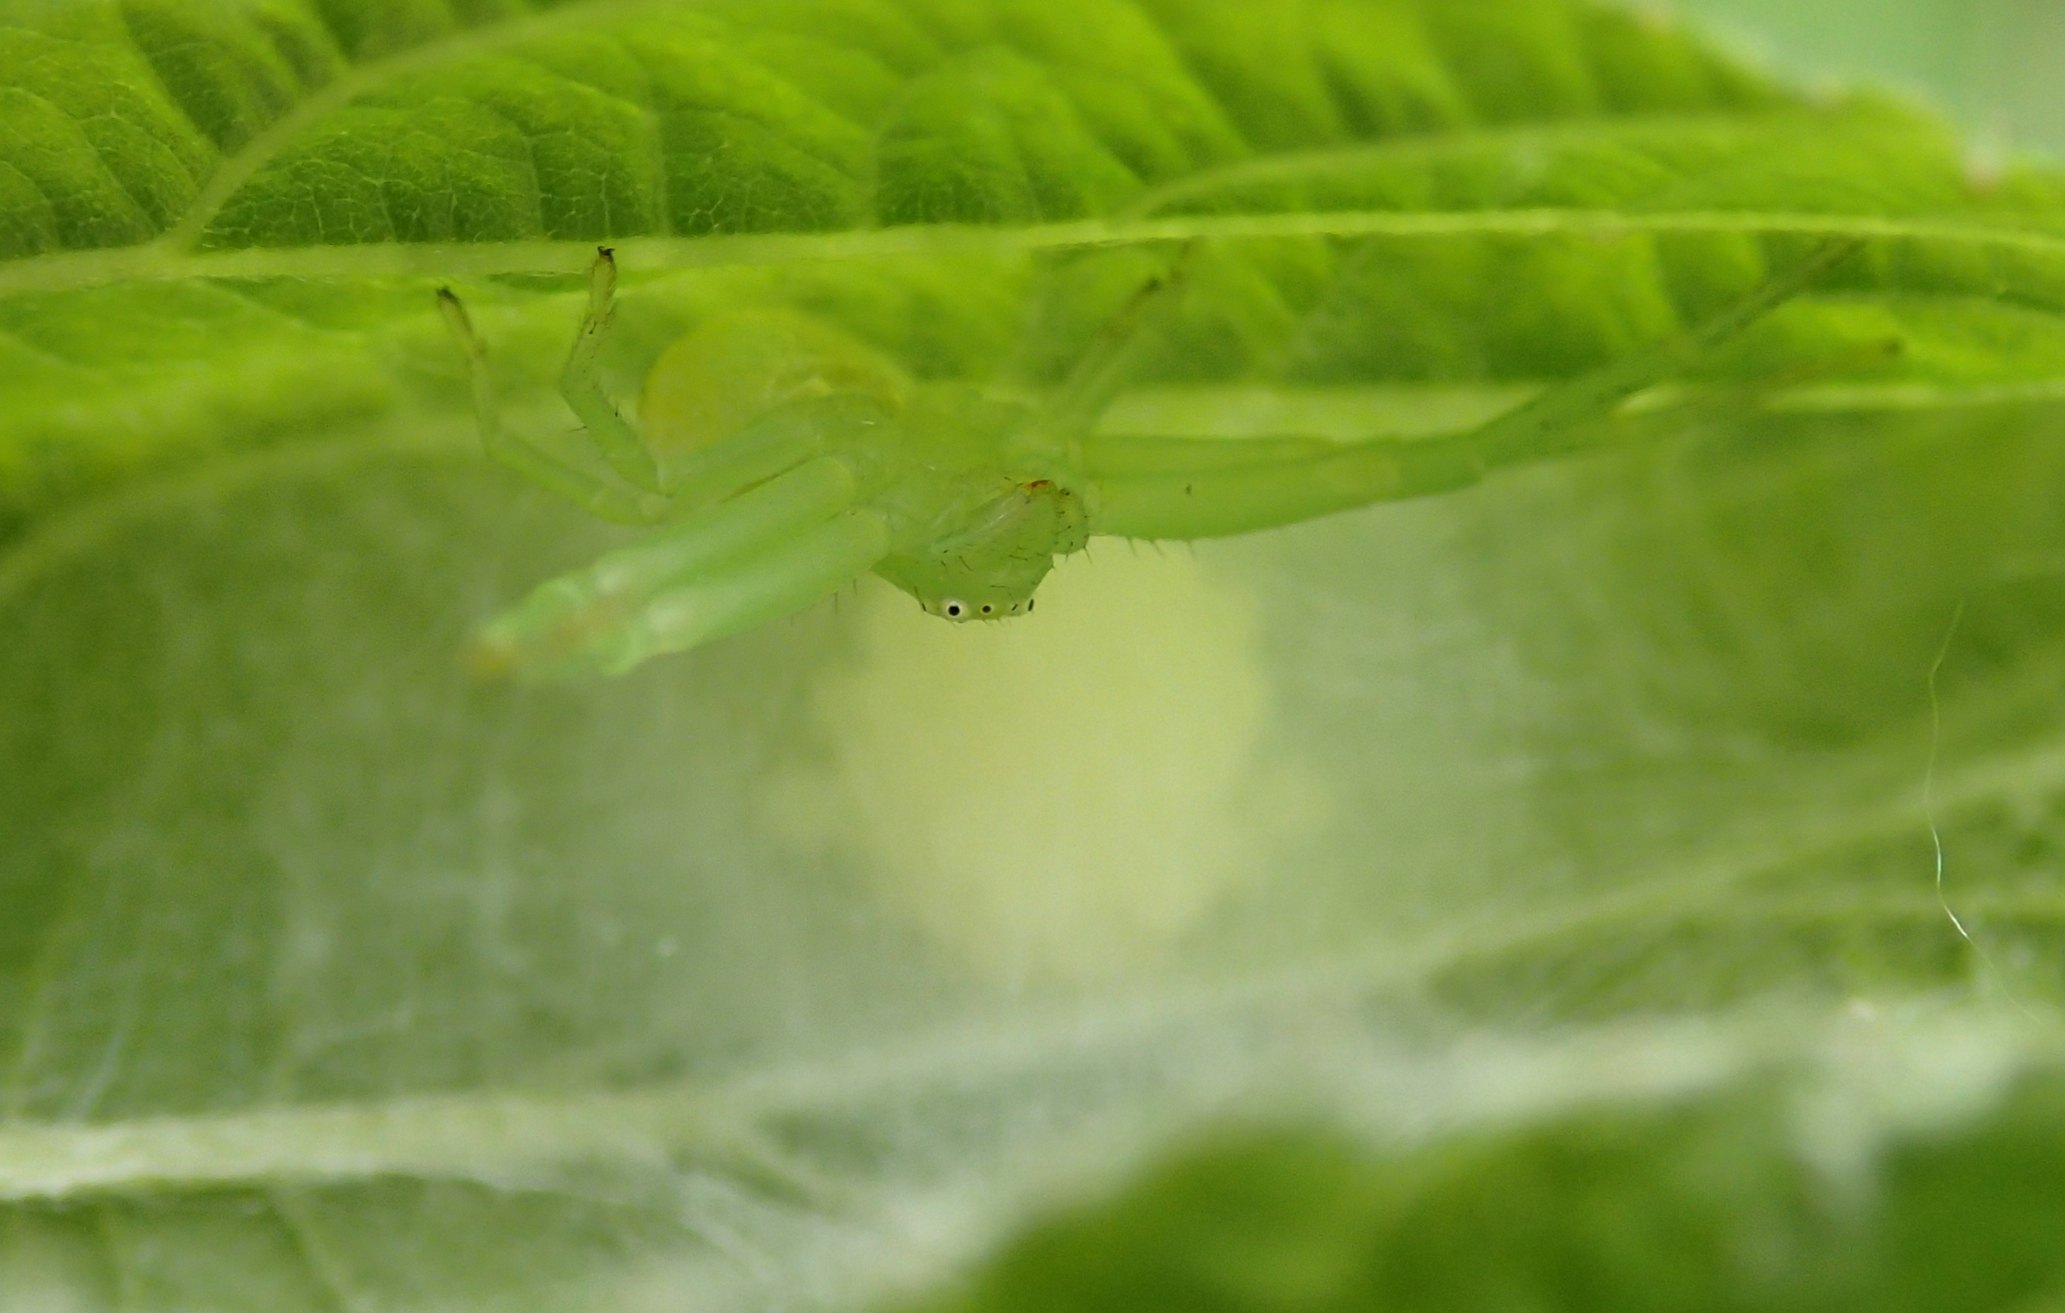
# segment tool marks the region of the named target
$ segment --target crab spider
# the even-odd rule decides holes
[[[890,362],[831,327],[797,312],[758,310],[718,316],[669,347],[651,369],[635,426],[601,389],[596,360],[614,314],[615,258],[602,247],[591,268],[586,309],[560,378],[560,392],[614,478],[560,459],[502,429],[480,338],[450,288],[439,289],[439,306],[466,359],[487,455],[604,519],[655,528],[650,536],[546,583],[482,631],[477,654],[484,669],[550,677],[597,671],[612,674],[797,611],[872,570],[916,598],[925,611],[951,621],[997,620],[1032,610],[1036,588],[1058,558],[1082,549],[1093,534],[1182,540],[1250,532],[1372,503],[1459,490],[1500,467],[1583,445],[1622,401],[1664,380],[1796,293],[1859,245],[1834,240],[1709,319],[1627,357],[1560,385],[1470,431],[1437,439],[1089,439],[1100,414],[1122,388],[1143,319],[1180,281],[1183,261],[1136,294],[1053,395],[1040,405],[997,399],[965,385],[913,384]]]

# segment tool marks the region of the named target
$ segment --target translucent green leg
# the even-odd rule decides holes
[[[1374,440],[1346,446],[1282,437],[1199,443],[1188,457],[1169,439],[1100,439],[1087,464],[1095,492],[1094,533],[1143,538],[1195,538],[1235,534],[1273,527],[1384,500],[1401,500],[1453,491],[1481,481],[1491,470],[1604,444],[1615,431],[1603,422],[1626,399],[1663,381],[1789,299],[1861,244],[1843,240],[1826,244],[1802,263],[1773,277],[1721,313],[1649,348],[1558,386],[1468,433],[1426,440]]]
[[[736,566],[661,592],[634,621],[596,650],[596,668],[607,674],[619,674],[652,657],[683,650],[795,613],[867,574],[889,551],[893,534],[888,521],[880,512],[857,509]]]
[[[612,250],[602,247],[591,267],[587,307],[559,379],[560,395],[582,423],[608,465],[626,481],[648,492],[662,492],[659,473],[652,455],[635,428],[621,414],[601,386],[598,363],[601,346],[613,321],[616,268]]]
[[[1864,242],[1846,237],[1825,243],[1797,265],[1769,278],[1742,299],[1708,319],[1649,348],[1549,390],[1480,428],[1472,435],[1488,468],[1557,452],[1559,439],[1582,440],[1582,431],[1636,394],[1682,371],[1802,291],[1824,273],[1857,252]]]
[[[846,393],[806,399],[779,408],[719,441],[693,450],[675,464],[669,518],[680,519],[695,514],[806,461],[826,449],[828,436],[844,439],[839,445],[866,449],[869,430],[895,422],[879,402],[862,394]]]
[[[1383,440],[1333,447],[1333,451],[1245,464],[1230,462],[1228,448],[1247,446],[1245,442],[1211,442],[1218,460],[1192,469],[1139,472],[1094,479],[1093,533],[1145,539],[1189,539],[1233,535],[1284,525],[1385,500],[1401,500],[1459,490],[1481,481],[1488,472],[1471,435],[1425,440]],[[1288,453],[1294,440],[1258,439],[1256,445],[1275,457]]]
[[[486,454],[496,462],[603,519],[626,524],[650,524],[664,506],[659,499],[614,485],[593,473],[568,463],[506,432],[501,425],[499,409],[487,369],[485,347],[456,295],[447,287],[438,290],[438,307],[468,363],[478,424]]]
[[[1049,402],[1045,418],[1049,432],[1074,438],[1089,432],[1105,409],[1129,381],[1136,359],[1147,340],[1142,331],[1157,310],[1171,303],[1184,287],[1196,243],[1185,243],[1167,271],[1143,284],[1101,331],[1097,339],[1082,356]]]
[[[795,609],[811,600],[789,601],[797,580],[814,560],[832,575],[848,568],[855,546],[826,536],[825,527],[848,520],[861,484],[851,467],[838,458],[814,459],[650,538],[605,555],[587,567],[547,582],[481,632],[474,661],[482,673],[553,677],[591,671],[619,672],[656,653],[694,644],[678,640],[687,626],[676,619],[649,614],[700,580],[726,599],[705,620],[706,638],[729,632],[728,616]],[[837,582],[865,573],[887,548],[886,528],[881,552]]]

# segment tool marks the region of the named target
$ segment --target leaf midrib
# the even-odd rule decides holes
[[[1829,237],[1925,242],[1978,252],[2003,250],[2065,258],[2065,235],[1953,220],[1897,218],[1858,214],[1763,211],[1624,212],[1559,208],[1492,211],[1333,211],[1309,213],[1199,216],[1141,220],[1087,219],[1009,228],[962,224],[920,225],[828,233],[736,234],[683,238],[626,238],[612,243],[622,263],[648,268],[701,268],[1179,243],[1190,240],[1245,240],[1305,237],[1453,238],[1494,236],[1607,238],[1658,234]],[[153,246],[62,253],[0,267],[0,296],[68,291],[126,281],[161,282],[198,278],[435,279],[574,274],[593,258],[593,242],[548,239],[487,243],[440,243],[258,248],[168,256]]]

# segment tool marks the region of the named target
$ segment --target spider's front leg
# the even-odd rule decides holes
[[[484,629],[475,646],[474,667],[482,673],[557,678],[586,673],[619,674],[657,655],[681,651],[796,612],[869,572],[891,548],[890,518],[861,502],[861,483],[852,465],[839,456],[820,456],[581,569],[549,581]]]
[[[893,419],[870,397],[846,394],[812,398],[781,408],[697,454],[686,466],[701,499],[684,499],[657,533],[546,583],[483,630],[473,650],[479,672],[554,679],[584,673],[619,674],[655,656],[685,650],[801,610],[866,574],[890,552],[899,521],[872,502],[865,450]]]
[[[1474,485],[1494,470],[1598,445],[1612,432],[1606,422],[1627,399],[1672,377],[1794,296],[1861,246],[1856,240],[1840,239],[1826,243],[1794,266],[1778,271],[1735,303],[1670,337],[1557,386],[1471,431],[1424,440],[1379,439],[1343,444],[1320,439],[1276,438],[1190,442],[1172,439],[1105,439],[1093,445],[1086,462],[1096,497],[1095,533],[1150,539],[1189,539],[1246,533],[1383,501],[1436,495]]]

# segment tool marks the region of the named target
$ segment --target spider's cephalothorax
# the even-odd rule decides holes
[[[756,308],[717,315],[666,349],[649,372],[636,426],[600,390],[596,356],[614,313],[615,262],[605,249],[592,267],[588,308],[561,380],[562,392],[620,482],[611,481],[501,433],[483,347],[457,297],[441,292],[442,311],[469,358],[485,441],[496,458],[608,519],[656,526],[659,533],[545,585],[485,630],[476,655],[482,668],[551,675],[596,668],[608,673],[784,615],[872,570],[917,598],[927,612],[949,620],[1001,619],[1031,610],[1034,591],[1058,558],[1084,547],[1094,521],[1076,453],[1108,378],[1099,371],[1091,388],[1063,389],[1073,404],[1062,409],[997,399],[970,385],[917,384],[885,356],[821,320],[792,310]]]
[[[916,386],[890,361],[831,326],[791,311],[760,308],[719,316],[671,347],[652,369],[640,413],[663,467],[784,414],[798,418],[815,436],[795,453],[797,465],[814,458],[834,461],[855,479],[855,503],[881,519],[889,544],[874,572],[916,598],[928,613],[953,621],[1001,619],[1029,611],[1034,592],[1057,558],[1085,547],[1090,521],[1068,453],[1068,442],[1051,437],[1038,411],[959,385]]]
[[[1293,435],[1201,440],[1090,435],[1105,408],[1127,384],[1151,310],[1181,286],[1194,243],[1130,298],[1059,385],[1035,403],[1004,402],[973,387],[915,382],[882,355],[814,317],[786,310],[741,310],[714,317],[665,351],[650,371],[637,425],[623,417],[601,386],[598,355],[614,313],[615,259],[605,247],[591,266],[587,307],[559,383],[609,474],[562,457],[503,431],[482,343],[456,295],[441,288],[438,305],[467,359],[483,441],[493,459],[605,519],[654,528],[649,537],[546,583],[483,630],[476,655],[481,669],[551,676],[599,670],[610,674],[794,612],[872,570],[915,597],[926,612],[954,621],[1006,618],[1032,609],[1034,592],[1057,558],[1081,550],[1092,532],[1146,538],[1196,538],[1258,530],[1377,501],[1453,491],[1500,467],[1568,449],[1630,396],[1663,380],[1801,290],[1859,244],[1836,239],[1688,330],[1566,382],[1474,429],[1436,439],[1337,441]]]
[[[1080,495],[1048,479],[1014,485],[1001,493],[963,527],[909,551],[894,552],[876,566],[877,573],[916,598],[927,613],[952,621],[997,620],[1032,610],[1035,591],[1059,557],[1081,550],[1089,538],[1089,515]]]

